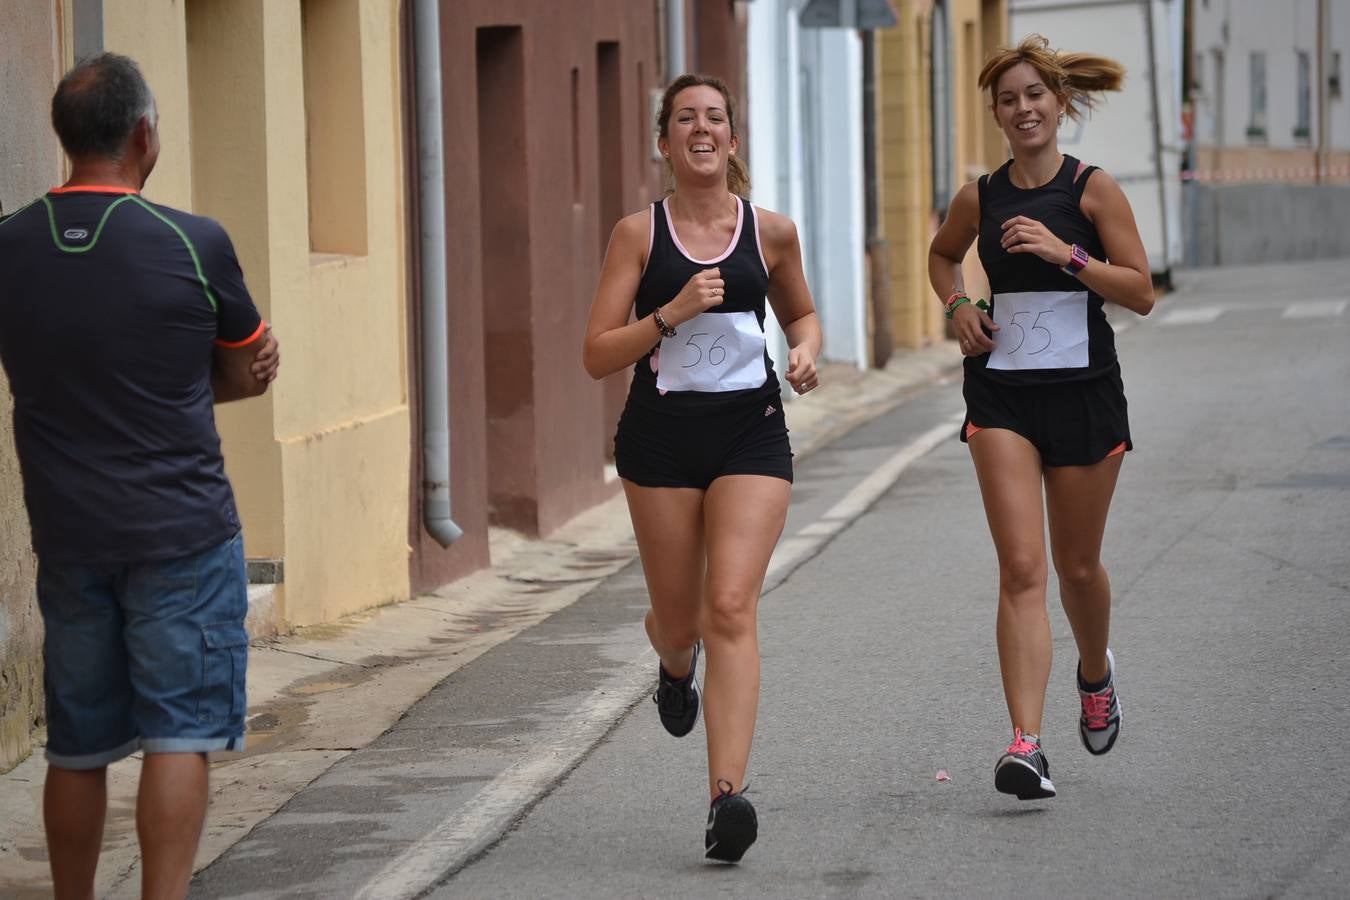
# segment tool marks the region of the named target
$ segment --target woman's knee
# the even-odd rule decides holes
[[[758,597],[743,591],[727,590],[713,590],[708,594],[704,615],[704,632],[706,637],[729,639],[736,639],[754,631],[756,611]]]
[[[1067,560],[1057,559],[1055,563],[1056,573],[1061,586],[1071,589],[1083,589],[1092,587],[1100,578],[1104,571],[1099,559],[1094,558],[1082,560]]]
[[[649,613],[647,624],[653,638],[672,648],[689,648],[700,639],[699,623],[696,616],[672,613],[668,611],[664,616],[654,607]]]
[[[1027,595],[1043,596],[1047,577],[1046,563],[1043,555],[1034,553],[1014,553],[1001,556],[999,561],[1000,573],[1000,586],[1003,593],[1016,597]]]

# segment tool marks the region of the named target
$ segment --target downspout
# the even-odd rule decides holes
[[[863,150],[865,190],[865,253],[869,266],[869,295],[872,317],[872,366],[884,369],[892,352],[889,300],[888,246],[881,234],[877,143],[878,119],[876,96],[876,31],[870,28],[861,30],[863,57]]]
[[[73,0],[72,11],[74,58],[76,62],[103,52],[104,47],[103,0]]]
[[[684,0],[666,0],[666,52],[667,82],[672,81],[684,73],[687,62],[686,39],[686,21]]]
[[[1330,142],[1328,136],[1330,121],[1328,80],[1331,58],[1331,17],[1330,0],[1319,0],[1317,8],[1317,59],[1316,75],[1317,131],[1318,135],[1315,154],[1315,183],[1321,184],[1328,179],[1329,153]]]
[[[414,40],[417,120],[420,276],[423,460],[423,518],[426,531],[444,548],[460,538],[464,532],[451,520],[448,320],[445,245],[444,167],[439,4],[436,0],[414,0]]]
[[[1170,255],[1170,239],[1167,212],[1166,173],[1163,160],[1163,147],[1158,75],[1159,65],[1154,28],[1153,0],[1145,0],[1148,58],[1151,69],[1151,120],[1153,139],[1155,172],[1158,179],[1158,189],[1161,214],[1163,258],[1164,268],[1161,278],[1163,285],[1170,286],[1172,262]]]

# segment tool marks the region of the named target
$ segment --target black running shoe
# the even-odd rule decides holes
[[[731,863],[738,862],[757,838],[757,817],[754,807],[744,795],[744,789],[738,793],[733,791],[732,785],[725,781],[718,781],[719,795],[711,801],[705,833],[705,856],[710,859]]]
[[[700,705],[700,690],[695,676],[700,647],[697,642],[694,646],[689,672],[682,679],[672,679],[659,663],[658,688],[653,696],[662,724],[671,735],[682,738],[693,729],[698,717]]]
[[[1021,800],[1053,798],[1057,794],[1049,775],[1048,761],[1038,742],[1026,739],[1020,729],[1015,729],[1014,739],[996,765],[995,776],[996,789],[1001,792],[1015,795]]]

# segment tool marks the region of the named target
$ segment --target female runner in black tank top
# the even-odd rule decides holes
[[[692,730],[702,704],[707,735],[710,808],[705,830],[705,854],[712,859],[735,862],[757,837],[757,815],[743,792],[760,691],[756,608],[769,560],[784,525],[791,489],[791,458],[777,380],[764,346],[765,292],[790,346],[786,379],[798,394],[814,389],[821,334],[803,271],[796,229],[788,218],[752,207],[742,196],[750,185],[736,153],[738,142],[730,93],[718,78],[685,75],[666,88],[659,117],[659,143],[675,187],[663,201],[620,221],[613,232],[592,306],[583,351],[584,367],[597,379],[635,365],[629,398],[615,440],[615,458],[627,499],[651,601],[645,628],[660,660],[655,698],[662,725],[680,737]],[[702,699],[695,676],[700,647],[707,652]]]
[[[1079,737],[1090,754],[1109,752],[1122,727],[1113,656],[1108,648],[1111,593],[1099,550],[1124,451],[1131,447],[1124,393],[1111,330],[1102,308],[1107,300],[1145,316],[1154,305],[1147,259],[1127,200],[1118,185],[1104,173],[1059,153],[1056,124],[1090,106],[1092,93],[1120,88],[1124,72],[1112,59],[1052,51],[1044,38],[1034,35],[992,56],[979,75],[979,87],[990,89],[994,117],[1011,147],[1012,159],[997,172],[962,187],[930,247],[929,280],[945,301],[966,361],[967,422],[960,437],[969,444],[999,562],[998,654],[1014,738],[994,768],[996,789],[1028,800],[1056,795],[1040,740],[1042,714],[1051,665],[1051,637],[1046,609],[1045,517],[1062,601],[1078,647]],[[987,311],[968,301],[960,263],[975,240],[991,285],[992,305]]]

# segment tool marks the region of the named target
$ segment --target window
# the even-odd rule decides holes
[[[367,251],[367,225],[361,52],[361,4],[356,0],[304,0],[300,3],[308,174],[310,245],[314,253],[365,255]]]
[[[1311,58],[1309,53],[1302,51],[1296,51],[1296,120],[1293,132],[1294,140],[1308,144],[1311,136]]]
[[[1332,51],[1331,56],[1329,70],[1326,77],[1328,96],[1332,99],[1339,99],[1341,95],[1341,51]]]
[[[1252,140],[1264,142],[1266,135],[1266,112],[1267,108],[1266,77],[1266,57],[1264,52],[1252,52],[1249,58],[1249,87],[1250,109],[1249,123],[1247,129],[1247,137]]]

